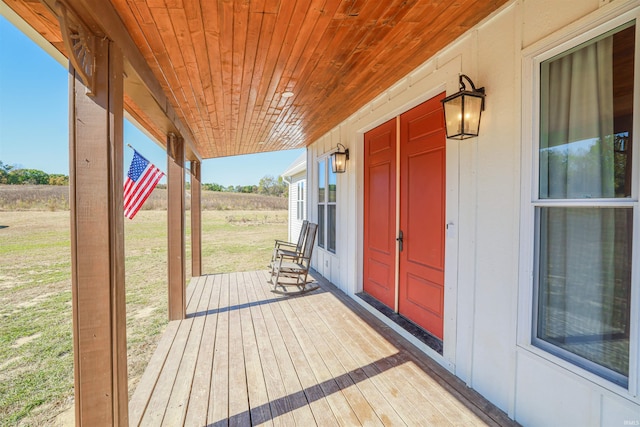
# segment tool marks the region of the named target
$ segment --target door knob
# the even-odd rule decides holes
[[[404,231],[400,230],[399,235],[396,239],[399,243],[399,250],[400,252],[403,251],[403,232]]]

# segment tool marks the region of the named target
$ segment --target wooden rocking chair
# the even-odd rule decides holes
[[[306,235],[304,241],[304,248],[302,253],[287,254],[283,252],[279,252],[272,264],[271,275],[270,282],[273,286],[272,292],[286,295],[296,295],[312,291],[318,289],[319,285],[314,281],[307,281],[318,224],[309,223],[306,230]],[[287,290],[291,288],[298,288],[293,290]]]
[[[303,250],[303,247],[307,232],[307,228],[309,223],[308,220],[304,220],[302,224],[300,232],[297,243],[293,243],[286,241],[276,239],[271,260],[269,267],[272,269],[273,265],[277,258],[279,253],[282,253],[292,257],[301,254]]]

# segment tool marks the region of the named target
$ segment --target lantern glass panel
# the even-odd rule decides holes
[[[465,94],[462,98],[464,103],[463,132],[465,134],[477,136],[479,132],[480,119],[481,115],[482,101],[483,101],[482,97]]]
[[[462,98],[463,97],[459,96],[450,100],[449,100],[444,103],[444,111],[446,119],[446,131],[449,138],[456,136],[460,134],[462,130]]]

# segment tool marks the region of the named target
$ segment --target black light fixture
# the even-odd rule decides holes
[[[332,162],[332,173],[344,173],[346,170],[346,163],[349,158],[349,150],[345,148],[342,144],[338,143],[337,151],[331,154]],[[342,147],[343,151],[340,151],[340,147]]]
[[[484,87],[476,89],[472,81],[468,76],[461,74],[459,77],[459,84],[460,88],[459,92],[449,96],[442,100],[444,111],[447,138],[461,140],[478,136],[480,123],[481,113],[484,109],[485,90]],[[472,90],[467,90],[463,78],[470,84]]]

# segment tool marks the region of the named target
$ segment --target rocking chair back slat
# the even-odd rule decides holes
[[[307,231],[309,223],[308,220],[304,220],[302,224],[296,247],[297,252],[301,252],[303,248],[305,240],[307,235]]]
[[[306,261],[307,265],[309,265],[312,253],[314,246],[318,225],[314,223],[310,223],[307,228],[306,236],[304,245],[304,249],[302,253],[303,254],[302,258]]]

